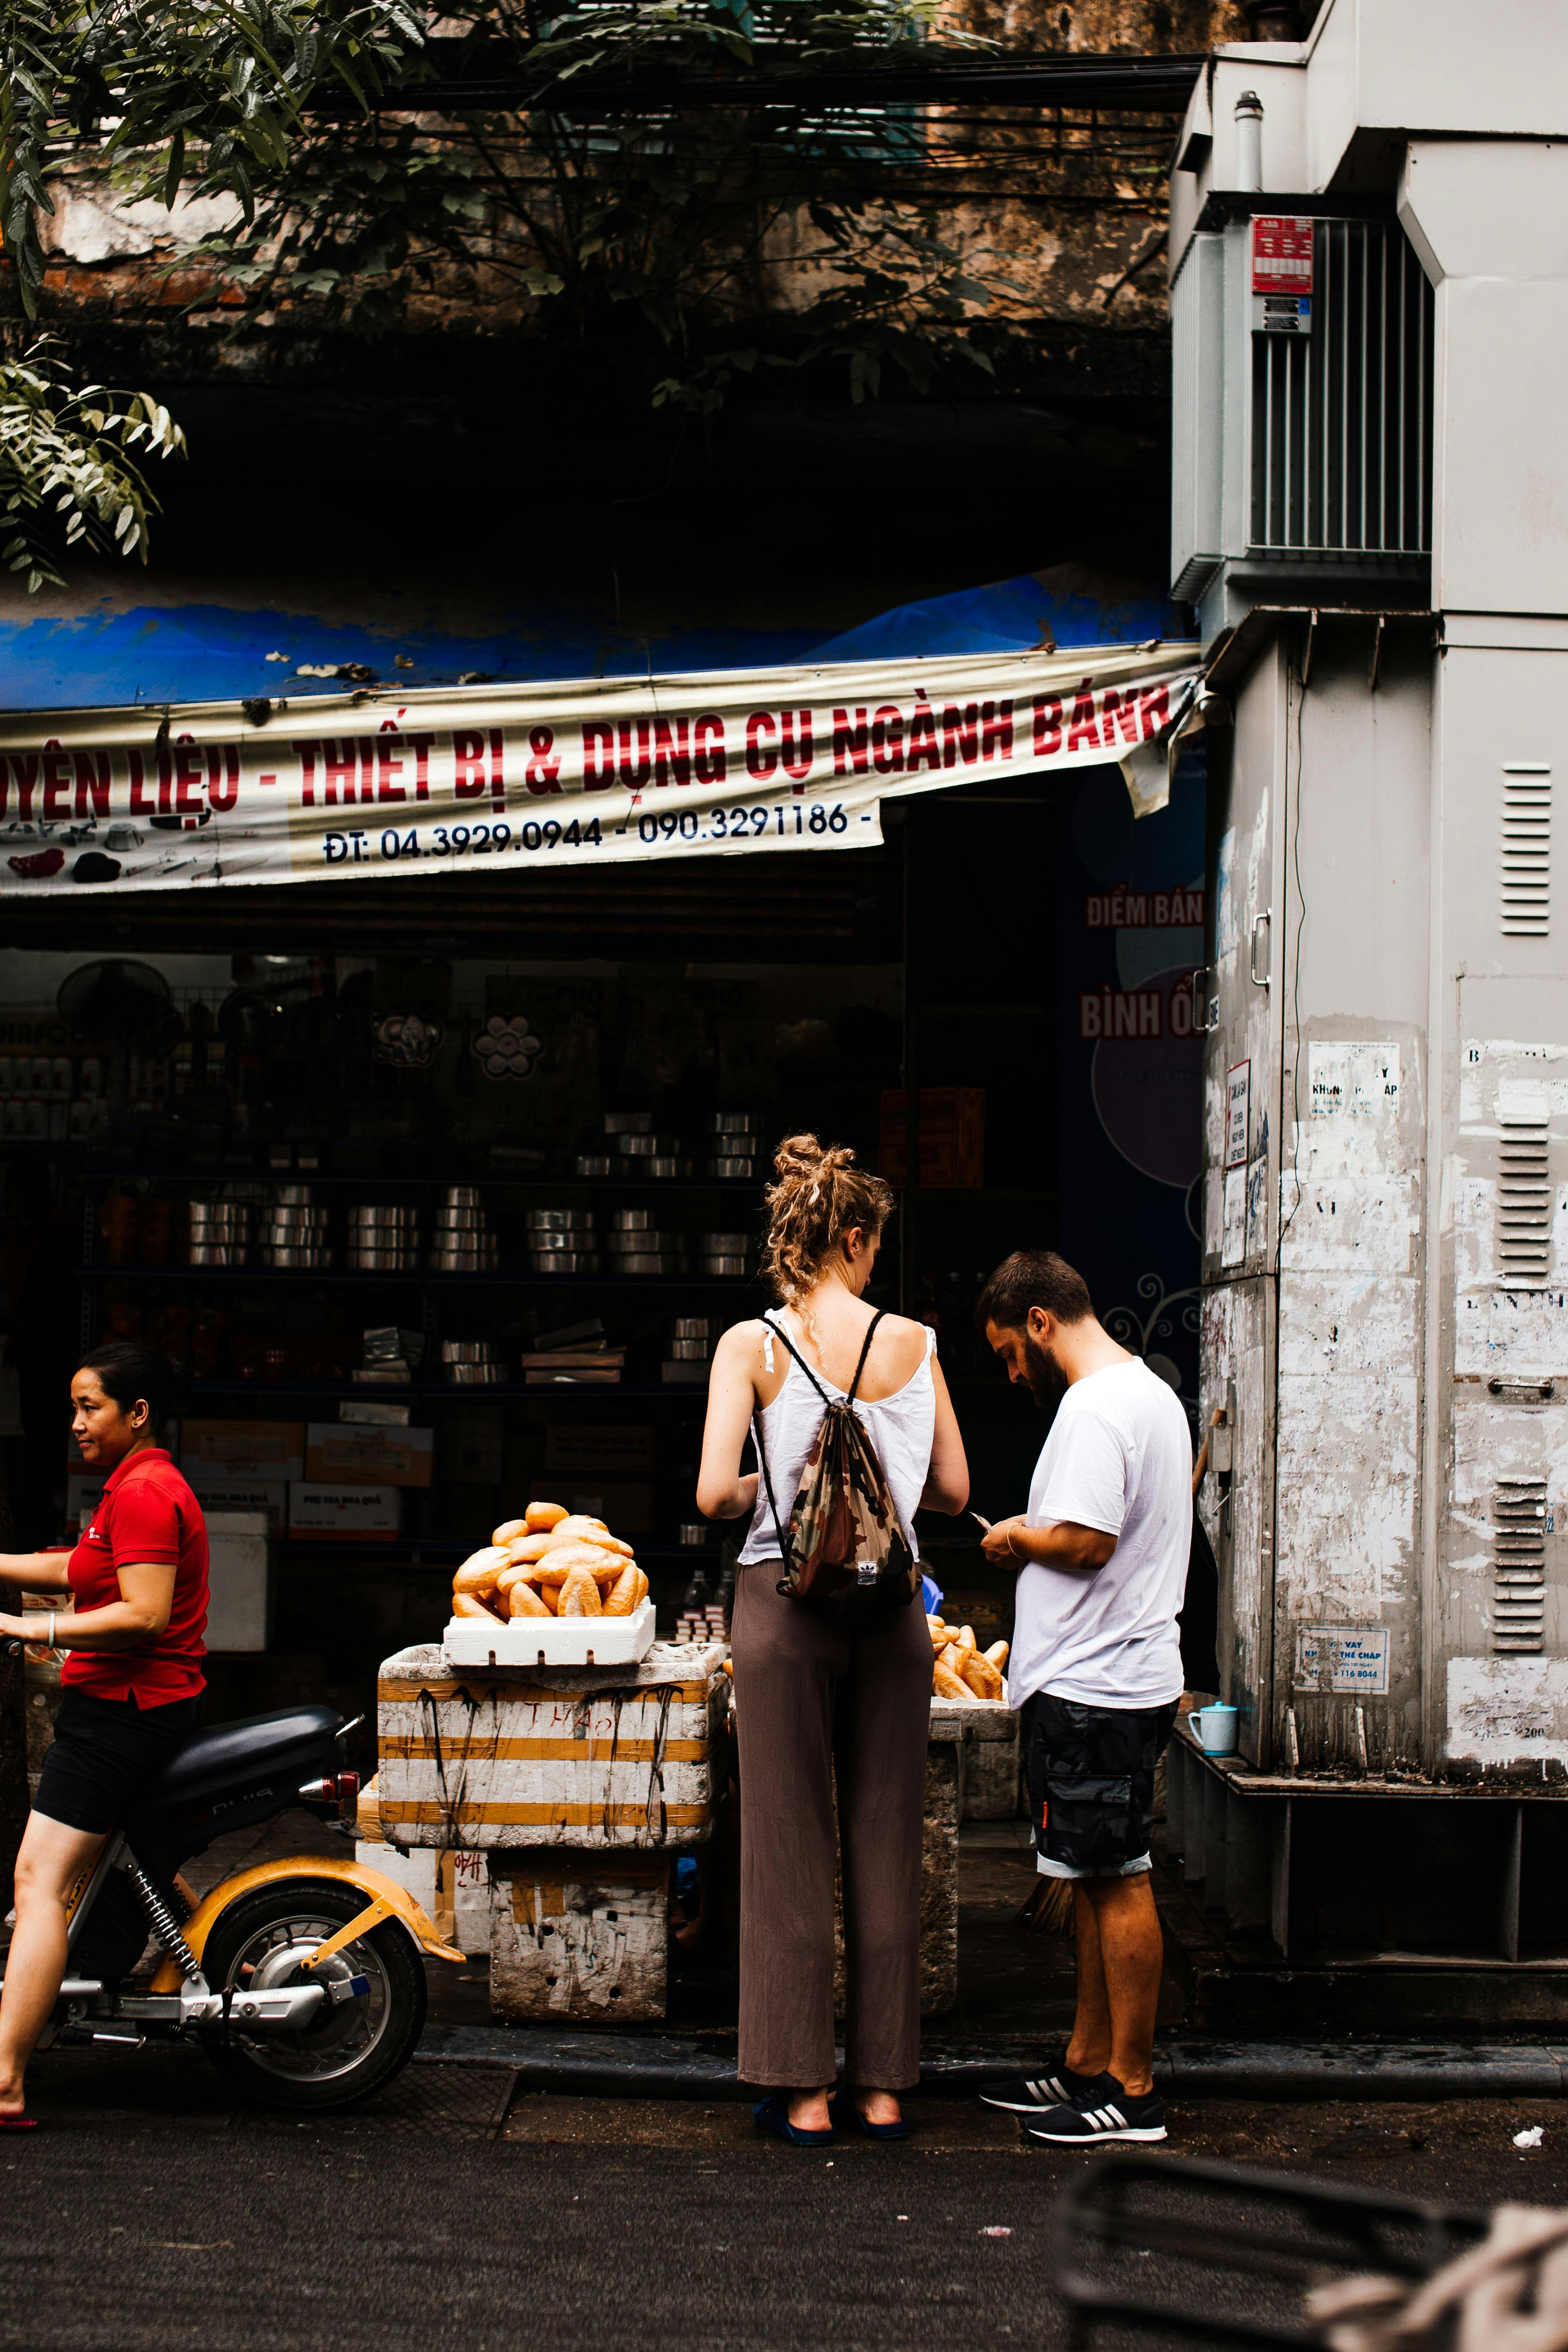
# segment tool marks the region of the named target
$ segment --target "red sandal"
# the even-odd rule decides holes
[[[0,2132],[26,2132],[37,2129],[37,2119],[23,2115],[12,2116],[0,2116]]]

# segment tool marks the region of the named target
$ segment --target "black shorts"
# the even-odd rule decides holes
[[[195,1730],[202,1705],[200,1694],[142,1709],[131,1698],[110,1700],[67,1686],[56,1720],[53,1744],[46,1753],[33,1810],[69,1829],[103,1834],[121,1826],[134,1810],[141,1792],[164,1761]]]
[[[1149,1869],[1155,1768],[1176,1720],[1177,1702],[1143,1711],[1104,1708],[1037,1692],[1021,1709],[1024,1768],[1040,1868],[1047,1875],[1069,1878],[1099,1878],[1131,1875]]]

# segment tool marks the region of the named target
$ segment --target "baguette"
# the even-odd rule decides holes
[[[959,1629],[954,1639],[959,1649],[963,1652],[972,1652],[978,1648],[972,1626],[964,1625]]]
[[[540,1559],[555,1540],[549,1531],[530,1531],[516,1535],[508,1540],[506,1547],[510,1559],[515,1564],[533,1563]]]
[[[549,1531],[569,1516],[564,1507],[552,1502],[539,1501],[530,1503],[526,1507],[524,1517],[528,1533]]]
[[[627,1564],[631,1554],[627,1546],[625,1554],[609,1552],[600,1545],[574,1539],[563,1544],[554,1545],[531,1566],[531,1581],[561,1584],[580,1569],[594,1576],[605,1571],[617,1575]]]
[[[629,1615],[639,1606],[648,1589],[648,1579],[640,1569],[633,1564],[626,1566],[603,1600],[603,1613],[608,1616]]]
[[[1005,1667],[1010,1653],[1010,1644],[1005,1641],[999,1641],[989,1648],[984,1654],[999,1672]]]
[[[500,1574],[510,1563],[507,1551],[491,1547],[477,1551],[462,1563],[454,1575],[453,1594],[473,1595],[493,1588]]]
[[[546,1613],[552,1616],[558,1614],[557,1601],[559,1588],[534,1582],[531,1587],[543,1606]]]
[[[1000,1701],[1003,1694],[1002,1678],[994,1666],[978,1652],[964,1654],[959,1673],[977,1697],[993,1702]]]
[[[590,1542],[629,1558],[634,1550],[630,1544],[610,1534],[605,1523],[597,1519],[574,1515],[563,1517],[550,1531],[553,1541],[578,1539]]]
[[[585,1569],[573,1570],[561,1587],[557,1601],[557,1612],[561,1617],[602,1615],[604,1612],[598,1588],[591,1573]]]
[[[554,1613],[526,1581],[520,1579],[511,1585],[508,1596],[510,1617],[549,1617]]]
[[[973,1696],[967,1684],[945,1666],[942,1660],[938,1659],[933,1664],[933,1692],[935,1696],[967,1700]]]
[[[514,1538],[521,1536],[528,1530],[525,1519],[514,1518],[504,1522],[494,1530],[491,1539],[492,1545],[504,1548]]]
[[[481,1619],[495,1622],[500,1622],[495,1612],[481,1600],[468,1591],[454,1594],[452,1608],[454,1619]]]

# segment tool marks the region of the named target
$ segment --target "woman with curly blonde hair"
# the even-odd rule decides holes
[[[865,1298],[894,1195],[847,1150],[801,1134],[779,1145],[763,1262],[781,1309],[727,1331],[715,1352],[697,1501],[710,1518],[752,1517],[740,1561],[732,1622],[742,1815],[740,2074],[773,2091],[755,2110],[760,2126],[800,2145],[826,2142],[838,2124],[883,2139],[906,2136],[897,2095],[917,2083],[919,2068],[919,1907],[932,1654],[921,1609],[894,1606],[861,1623],[823,1616],[781,1591],[782,1537],[828,1396],[847,1396],[879,1461],[912,1551],[917,1507],[957,1514],[967,1504],[969,1477],[961,1436],[928,1328],[902,1317],[875,1314]],[[834,1866],[840,1843],[847,1990],[845,2086],[834,2098]],[[740,1464],[754,1420],[777,1510]]]

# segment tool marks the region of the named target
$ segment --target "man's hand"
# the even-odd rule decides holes
[[[982,1538],[982,1549],[986,1559],[994,1564],[1008,1561],[1016,1568],[1024,1566],[1026,1556],[1016,1537],[1026,1526],[1023,1515],[1016,1515],[1002,1521],[994,1523]]]

